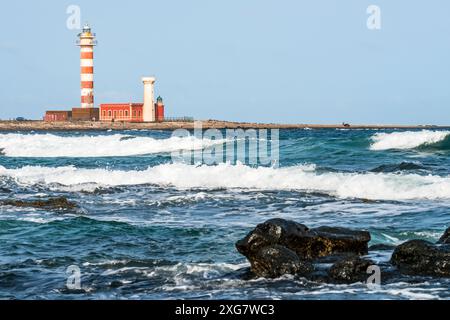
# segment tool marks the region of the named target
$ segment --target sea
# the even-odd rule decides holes
[[[426,277],[399,281],[384,281],[381,271],[381,285],[369,286],[363,283],[345,284],[330,284],[311,281],[301,277],[289,275],[276,279],[250,278],[245,276],[250,264],[235,248],[235,243],[260,223],[272,218],[290,219],[310,227],[337,226],[370,231],[372,238],[370,244],[398,245],[413,238],[436,242],[450,224],[450,131],[430,128],[413,130],[305,129],[280,130],[276,135],[277,159],[266,164],[227,160],[222,163],[189,162],[175,159],[173,155],[191,150],[213,153],[233,141],[193,136],[177,137],[170,131],[139,130],[73,132],[0,132],[0,228],[0,299],[254,299],[450,299],[450,279]],[[74,209],[30,208],[3,204],[7,200],[42,200],[63,196],[78,206]],[[393,251],[370,251],[368,257],[380,264],[389,260]],[[251,138],[244,138],[248,150],[252,149]],[[268,142],[258,135],[259,143]]]

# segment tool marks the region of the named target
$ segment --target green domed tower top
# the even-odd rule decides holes
[[[161,103],[162,105],[163,101],[163,100],[161,96],[158,96],[157,101],[157,103]]]

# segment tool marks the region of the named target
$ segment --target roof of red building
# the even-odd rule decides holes
[[[130,106],[141,106],[144,104],[142,103],[102,103],[104,104],[100,104],[100,106],[124,106],[124,105],[128,106],[132,105]]]

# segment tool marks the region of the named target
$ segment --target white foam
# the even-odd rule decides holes
[[[370,147],[371,150],[378,150],[401,149],[411,149],[416,148],[423,145],[428,145],[436,143],[442,141],[450,135],[450,131],[437,131],[424,130],[420,131],[407,131],[403,132],[383,133],[377,133],[371,138],[373,143]]]
[[[81,136],[60,136],[52,134],[0,134],[0,148],[5,156],[10,157],[42,157],[46,158],[59,157],[97,157],[130,156],[143,155],[161,153],[167,153],[179,150],[196,150],[206,148],[226,141],[222,140],[200,139],[194,137],[172,137],[164,139],[156,139],[149,137],[132,136],[120,134],[91,136],[87,135]]]
[[[426,238],[431,238],[436,240],[440,238],[442,236],[442,232],[424,231],[417,231],[413,232],[404,232],[400,233],[400,235],[405,236],[412,237],[413,234],[415,239],[416,236]]]
[[[26,185],[45,184],[57,189],[61,187],[72,191],[91,190],[94,186],[101,187],[107,187],[150,184],[164,187],[169,186],[181,189],[218,189],[223,188],[234,189],[279,190],[291,190],[321,192],[342,198],[355,198],[380,200],[439,199],[450,199],[450,177],[445,177],[429,175],[425,176],[413,174],[369,173],[316,173],[314,165],[302,165],[290,167],[278,168],[261,167],[255,168],[240,164],[236,165],[222,164],[215,166],[196,166],[176,163],[174,164],[163,164],[140,171],[130,171],[99,169],[84,169],[71,166],[52,168],[53,167],[28,166],[16,169],[6,169],[0,165],[0,176],[4,176],[14,179],[17,183]]]
[[[369,287],[365,285],[358,283],[347,285],[334,285],[328,284],[318,287],[315,291],[309,292],[301,291],[295,294],[300,295],[325,296],[330,294],[337,295],[343,295],[347,294],[355,296],[359,295],[378,296],[382,296],[389,299],[400,297],[412,300],[423,300],[440,299],[439,294],[441,292],[445,292],[446,288],[425,288],[422,286],[429,286],[429,283],[416,283],[416,284],[401,282]]]
[[[388,235],[384,233],[380,234],[385,237],[390,243],[397,245],[401,244],[402,242],[401,240],[395,237]]]

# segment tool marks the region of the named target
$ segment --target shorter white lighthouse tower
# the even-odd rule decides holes
[[[156,120],[155,102],[154,93],[154,85],[156,81],[156,78],[152,77],[143,77],[142,80],[144,84],[144,94],[143,117],[143,121],[146,122],[155,122]]]

